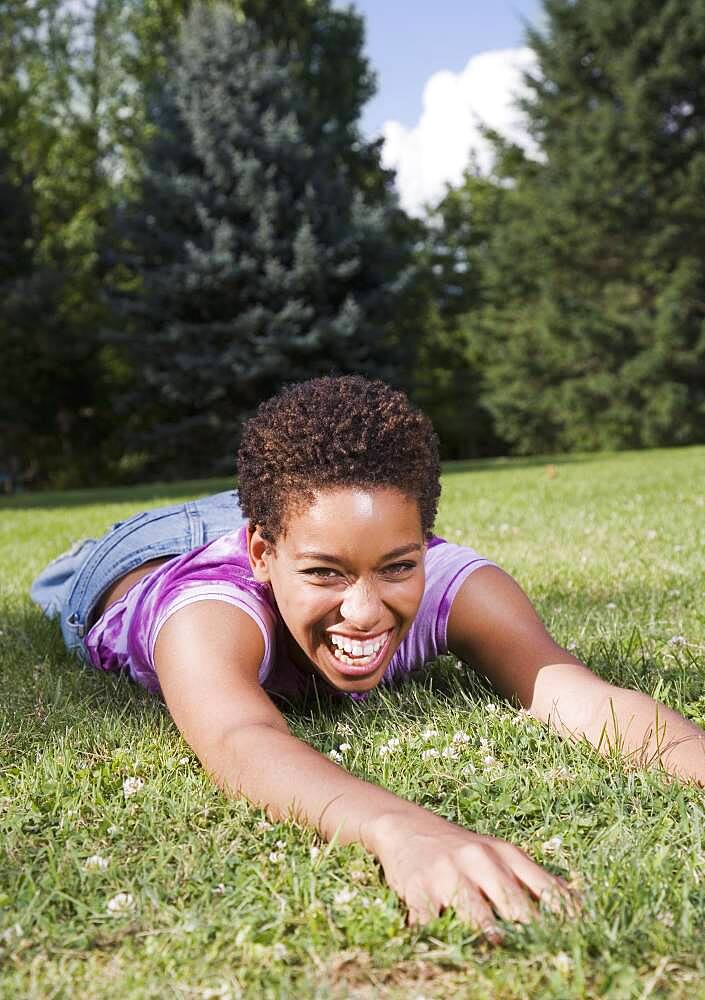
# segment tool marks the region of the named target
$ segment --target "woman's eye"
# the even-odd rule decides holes
[[[304,570],[305,574],[318,579],[333,579],[339,575],[337,571],[326,567],[315,567]]]
[[[417,563],[409,562],[402,562],[400,563],[396,563],[386,567],[385,566],[384,573],[394,576],[402,575],[415,569]]]

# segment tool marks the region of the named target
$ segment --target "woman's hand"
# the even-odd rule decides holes
[[[503,936],[497,924],[497,917],[510,922],[527,923],[538,916],[534,900],[539,900],[556,912],[575,912],[575,902],[565,881],[551,874],[535,863],[520,849],[502,840],[473,833],[423,810],[415,810],[413,816],[398,814],[382,817],[375,821],[373,834],[375,849],[389,884],[408,905],[410,924],[423,923],[436,916],[446,907],[452,906],[459,917],[475,924],[493,944],[501,941]]]

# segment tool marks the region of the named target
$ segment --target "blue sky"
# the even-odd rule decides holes
[[[411,127],[420,116],[422,92],[425,82],[435,71],[447,69],[457,72],[465,67],[470,57],[484,51],[519,47],[523,42],[523,22],[537,23],[542,5],[540,0],[356,0],[354,5],[366,22],[366,55],[377,74],[378,92],[365,109],[362,124],[367,135],[380,132],[385,121],[393,119]],[[348,3],[340,2],[335,6],[346,7]]]
[[[367,136],[383,136],[383,163],[396,172],[396,184],[403,207],[412,214],[422,214],[442,196],[447,184],[458,184],[472,159],[477,169],[491,170],[491,148],[484,139],[482,125],[496,129],[531,152],[532,144],[516,106],[516,98],[524,89],[524,76],[536,69],[532,53],[524,45],[526,23],[541,24],[542,0],[356,0],[354,5],[366,24],[365,54],[377,75],[378,93],[363,110],[362,129]],[[348,7],[346,0],[334,0],[337,6]]]

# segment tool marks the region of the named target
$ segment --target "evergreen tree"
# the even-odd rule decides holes
[[[533,160],[511,148],[499,147],[498,180],[504,186],[503,217],[490,238],[483,274],[483,303],[461,321],[472,349],[482,360],[486,399],[501,435],[519,451],[677,444],[705,439],[705,77],[705,6],[680,0],[545,0],[546,27],[528,36],[540,64],[523,107],[541,155]]]
[[[70,65],[75,52],[70,29],[78,7],[58,0],[37,0],[29,5],[18,0],[0,0],[0,170],[3,259],[0,269],[0,352],[3,360],[1,409],[3,461],[15,476],[39,483],[52,479],[58,485],[79,481],[90,482],[105,472],[106,451],[103,446],[109,425],[100,351],[96,336],[100,311],[94,237],[107,201],[107,184],[96,158],[95,141],[101,126],[96,114],[89,119],[84,110],[92,106]],[[110,87],[104,71],[100,86]],[[102,75],[96,65],[93,80]]]
[[[51,479],[59,485],[81,477],[89,482],[100,469],[86,447],[91,441],[97,382],[95,361],[68,335],[62,309],[67,283],[64,274],[37,258],[37,237],[33,215],[31,178],[18,177],[8,156],[0,149],[0,268],[0,470],[6,490],[20,483],[34,485]]]
[[[499,207],[506,192],[489,179],[467,170],[462,184],[456,188],[449,188],[434,210],[418,258],[421,272],[424,276],[429,305],[423,321],[424,336],[420,345],[414,395],[432,419],[441,439],[443,457],[454,459],[495,454],[503,447],[495,432],[493,419],[482,401],[483,382],[481,368],[469,349],[462,318],[470,311],[477,312],[484,304],[487,247],[500,218]]]
[[[128,297],[130,348],[135,376],[131,405],[151,412],[160,433],[150,444],[161,466],[180,473],[201,473],[231,463],[237,428],[244,414],[283,383],[328,372],[360,371],[396,379],[391,326],[406,277],[408,260],[393,231],[401,216],[386,183],[371,193],[355,183],[349,160],[349,132],[327,127],[318,113],[310,113],[306,92],[293,68],[292,51],[265,41],[254,23],[236,18],[225,5],[195,5],[183,29],[173,84],[163,89],[155,109],[159,134],[148,155],[149,166],[139,199],[128,220],[127,245],[133,254],[128,269],[136,283]]]

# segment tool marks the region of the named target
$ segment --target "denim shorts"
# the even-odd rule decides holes
[[[126,573],[153,559],[168,556],[178,556],[239,528],[245,521],[239,506],[237,494],[232,490],[193,501],[147,511],[115,524],[99,539],[86,539],[78,542],[67,552],[54,559],[33,582],[30,593],[33,600],[49,618],[59,618],[64,641],[69,650],[86,660],[83,638],[92,625],[91,614],[103,594]]]

